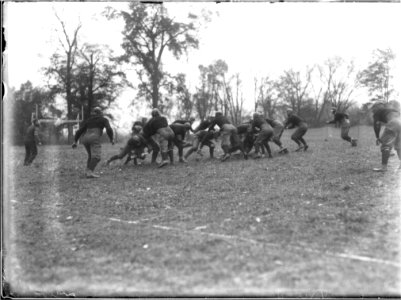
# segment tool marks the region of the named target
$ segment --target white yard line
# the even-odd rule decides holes
[[[303,247],[292,245],[287,245],[286,249],[300,250],[302,251],[320,254],[344,259],[381,264],[388,265],[396,267],[401,268],[401,262],[392,261],[386,260],[370,257],[352,254],[330,252],[326,251],[322,251],[315,249]],[[284,247],[278,244],[251,239],[238,236],[221,234],[209,232],[206,232],[194,229],[195,230],[185,230],[183,229],[160,225],[151,225],[151,227],[156,229],[170,231],[174,231],[187,234],[192,234],[201,235],[218,238],[232,240],[237,240],[246,242],[254,244],[261,244],[268,245],[276,247]],[[130,224],[139,224],[142,220],[133,221],[116,219],[117,218],[109,218],[109,220],[114,221]],[[146,220],[148,219],[141,219]]]

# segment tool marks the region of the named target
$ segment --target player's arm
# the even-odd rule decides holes
[[[204,135],[197,138],[200,138],[199,147],[199,149],[203,149],[202,148],[207,141],[209,138],[210,140],[210,136],[213,136],[214,132],[213,128],[212,130],[208,131],[203,134]]]
[[[374,121],[373,125],[375,136],[376,136],[377,144],[380,143],[380,134],[381,126],[381,122],[379,121],[375,118],[374,117],[373,123]]]
[[[208,131],[214,130],[215,125],[217,125],[217,124],[216,120],[213,120],[209,126],[207,128]]]
[[[77,147],[77,143],[82,134],[86,131],[87,127],[87,123],[88,122],[84,121],[81,126],[76,132],[74,138],[74,143],[72,145],[73,148],[76,148]]]
[[[291,129],[295,127],[291,119],[289,119],[285,122],[284,127],[284,129]]]
[[[290,122],[291,124],[290,118],[287,118],[283,125],[284,126],[284,130],[285,129],[289,128]]]
[[[112,129],[108,120],[108,119],[105,118],[105,124],[106,132],[109,137],[111,143],[114,144],[114,133]]]
[[[39,145],[41,145],[41,142],[39,136],[39,131],[37,127],[35,127],[34,130],[34,136],[35,142]]]

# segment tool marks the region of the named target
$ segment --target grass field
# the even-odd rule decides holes
[[[5,193],[4,199],[5,279],[12,294],[16,296],[221,296],[304,296],[311,297],[334,296],[401,296],[400,229],[400,174],[398,157],[391,157],[388,172],[384,174],[371,172],[372,167],[380,166],[380,150],[376,145],[372,127],[351,128],[351,136],[360,138],[358,147],[351,147],[340,139],[338,130],[333,128],[310,129],[305,137],[311,148],[306,152],[294,153],[295,144],[289,140],[290,130],[284,133],[283,142],[292,152],[285,156],[278,155],[274,144],[274,158],[257,160],[234,157],[224,163],[208,160],[207,148],[201,161],[196,161],[194,154],[187,164],[178,163],[158,170],[147,162],[138,166],[117,161],[108,167],[103,163],[123,145],[103,145],[103,160],[97,170],[103,174],[96,180],[83,178],[86,156],[83,146],[73,151],[69,146],[44,146],[39,148],[39,155],[32,166],[23,168],[24,147],[11,147],[4,167]]]

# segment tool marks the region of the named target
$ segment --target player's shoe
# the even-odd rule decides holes
[[[386,172],[387,170],[387,166],[383,166],[380,168],[374,168],[373,171],[378,172]]]
[[[221,159],[222,162],[230,158],[230,153],[229,155],[228,153],[224,155]]]
[[[351,141],[351,145],[352,147],[356,147],[357,145],[357,140],[356,139],[352,139]]]
[[[308,151],[306,150],[310,147],[307,145],[304,146],[304,151]]]
[[[255,159],[258,159],[263,158],[263,155],[259,153],[255,156]]]
[[[187,163],[187,160],[185,158],[181,157],[180,159],[179,157],[179,162],[186,163]]]
[[[282,148],[277,152],[281,154],[283,153],[287,153],[288,152],[287,148],[283,147],[285,148]]]
[[[294,151],[297,152],[301,151],[304,147],[302,146],[300,146]]]
[[[158,168],[161,168],[169,164],[170,163],[166,160],[164,161],[163,161],[159,164]]]
[[[90,171],[86,173],[86,178],[98,178],[101,176],[91,171]]]

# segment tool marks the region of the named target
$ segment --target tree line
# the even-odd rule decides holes
[[[377,101],[388,102],[394,100],[395,93],[392,87],[391,63],[395,60],[395,55],[391,49],[376,49],[368,66],[362,70],[357,70],[353,62],[348,62],[340,57],[329,58],[322,65],[306,66],[304,70],[287,69],[277,79],[266,75],[254,79],[254,99],[244,99],[242,74],[229,72],[229,66],[222,58],[208,64],[199,66],[199,79],[194,92],[189,88],[185,74],[170,74],[163,63],[166,54],[179,59],[191,49],[197,49],[199,45],[199,31],[201,27],[211,21],[212,13],[204,10],[198,14],[189,13],[185,21],[178,21],[169,15],[165,6],[160,4],[143,4],[136,2],[130,2],[127,10],[118,11],[109,6],[103,13],[108,20],[120,19],[124,21],[122,48],[124,54],[116,56],[107,45],[96,45],[80,42],[81,23],[68,33],[66,23],[55,13],[59,25],[58,48],[51,57],[48,66],[42,69],[47,80],[46,87],[35,87],[28,81],[18,89],[11,90],[14,107],[12,119],[16,142],[21,142],[24,130],[29,123],[36,104],[40,106],[38,118],[52,118],[62,116],[63,112],[55,107],[55,101],[59,98],[64,100],[67,108],[65,118],[76,119],[83,109],[85,118],[89,116],[93,107],[98,106],[105,110],[117,100],[122,90],[129,87],[136,91],[135,101],[145,101],[152,107],[157,107],[165,114],[180,118],[188,118],[195,115],[202,120],[214,111],[220,111],[238,125],[252,113],[244,109],[245,102],[254,101],[254,111],[262,111],[268,116],[281,118],[288,107],[300,115],[312,126],[322,126],[330,116],[330,108],[334,106],[341,111],[347,110],[351,115],[351,119],[359,125],[368,122],[367,103]],[[359,107],[355,105],[355,93],[362,88],[367,89],[369,96],[365,104]],[[126,74],[123,70],[123,66],[130,66],[135,70],[139,83],[135,86],[127,80]],[[59,141],[61,126],[51,129],[55,137],[55,142]],[[68,125],[68,142],[72,141],[73,127]]]

